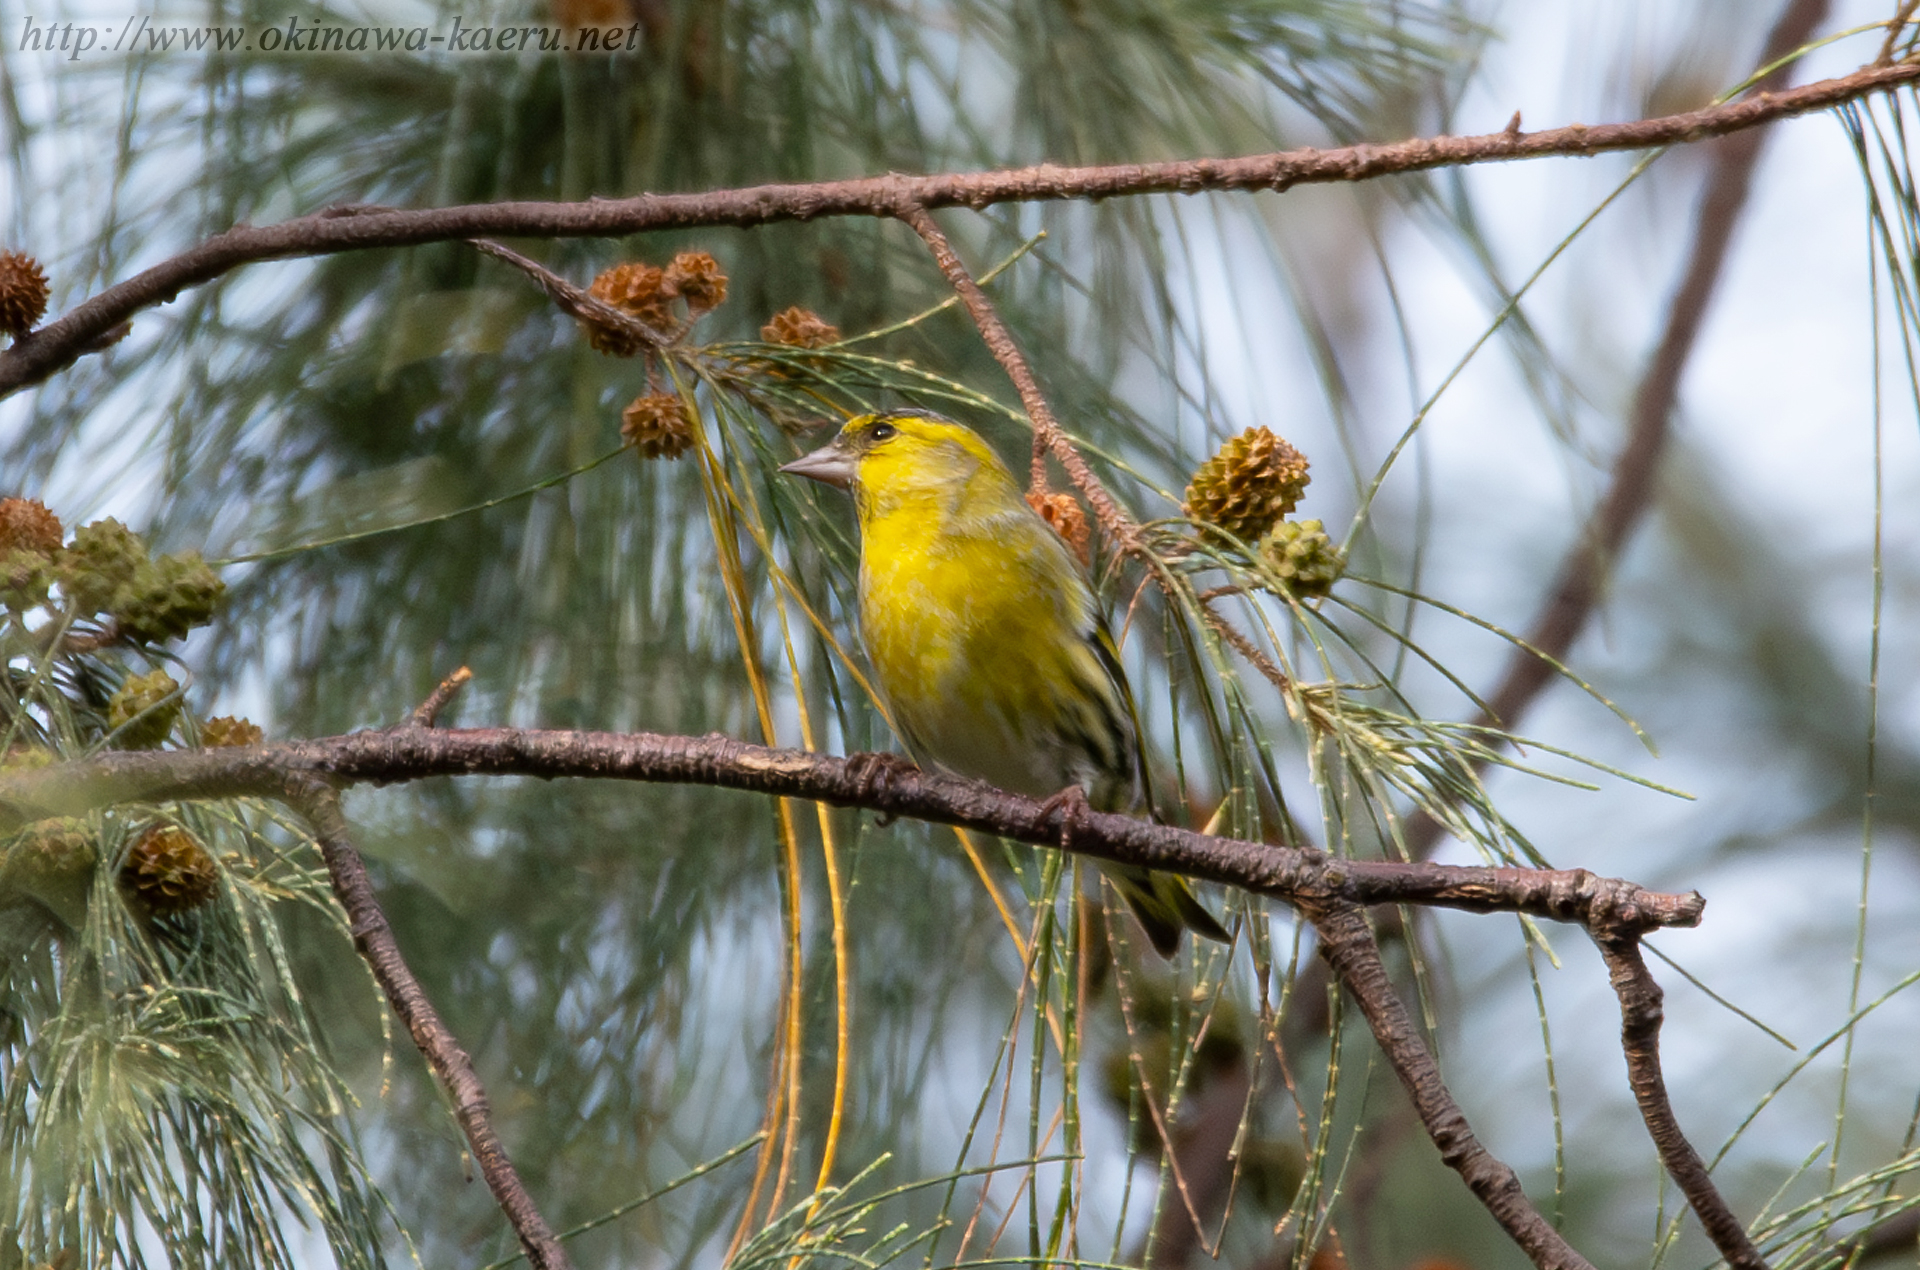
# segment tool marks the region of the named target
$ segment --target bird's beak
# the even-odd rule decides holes
[[[780,467],[781,472],[805,477],[842,490],[850,489],[854,478],[854,461],[837,438],[835,441]]]

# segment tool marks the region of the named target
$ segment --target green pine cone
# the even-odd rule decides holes
[[[175,638],[210,621],[225,595],[225,583],[206,565],[198,551],[163,555],[137,572],[126,604],[112,608],[112,615],[123,633],[137,641],[154,642]]]
[[[115,519],[108,518],[81,527],[74,532],[71,544],[63,551],[58,567],[58,582],[79,616],[92,616],[110,613],[130,603],[139,572],[150,563],[145,542]]]
[[[180,636],[209,621],[225,596],[225,585],[195,550],[150,558],[145,541],[114,519],[106,519],[81,527],[60,559],[58,580],[80,616],[110,616],[123,635],[138,642],[157,642]]]
[[[1273,527],[1259,542],[1259,558],[1268,573],[1296,597],[1313,598],[1326,595],[1344,571],[1346,561],[1343,553],[1333,543],[1319,520],[1283,522]]]
[[[155,670],[145,675],[130,676],[108,701],[108,719],[120,747],[128,749],[155,749],[166,741],[180,712],[179,684],[163,670]]]
[[[92,873],[99,857],[90,822],[76,818],[53,818],[33,822],[22,829],[0,853],[0,903],[14,895],[23,895],[37,901],[71,928],[77,929],[84,921]]]

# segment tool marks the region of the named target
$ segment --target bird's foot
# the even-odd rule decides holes
[[[1077,784],[1072,784],[1045,799],[1041,805],[1043,816],[1059,815],[1059,840],[1063,848],[1070,849],[1074,838],[1078,836],[1085,819],[1092,811],[1085,789]]]
[[[845,769],[858,797],[863,801],[884,796],[892,792],[895,779],[910,774],[918,775],[920,770],[913,762],[896,754],[880,752],[863,752],[847,756]],[[897,818],[894,812],[880,812],[875,823],[883,828],[891,824]]]

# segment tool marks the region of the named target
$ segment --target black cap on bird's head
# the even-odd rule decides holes
[[[924,423],[951,430],[960,426],[942,416],[925,410],[897,410],[855,416],[845,424],[832,442],[780,467],[781,472],[805,477],[844,490],[852,488],[858,462],[876,448],[900,434],[903,424]]]

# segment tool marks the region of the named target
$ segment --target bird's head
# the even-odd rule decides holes
[[[831,443],[781,467],[781,471],[854,492],[860,503],[875,498],[962,490],[985,471],[1003,479],[1013,489],[1011,475],[983,439],[971,429],[935,414],[915,409],[860,415],[848,421]]]

